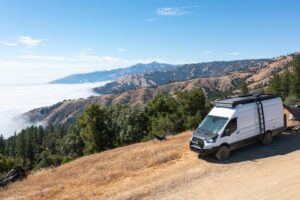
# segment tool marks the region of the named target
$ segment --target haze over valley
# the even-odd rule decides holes
[[[94,95],[93,88],[100,85],[104,85],[104,81],[103,83],[93,83],[95,84],[88,83],[84,84],[62,85],[45,84],[23,85],[0,85],[0,127],[1,133],[6,137],[13,135],[16,130],[17,133],[20,129],[32,124],[21,117],[23,113],[33,109],[39,107],[49,106],[63,100],[68,99],[74,99],[85,98]]]

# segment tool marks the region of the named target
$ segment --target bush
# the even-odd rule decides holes
[[[13,158],[6,156],[5,156],[2,154],[0,154],[0,174],[2,174],[8,171],[15,166],[15,160]]]
[[[155,134],[156,135],[162,135],[167,133],[171,133],[174,134],[174,122],[171,120],[170,120],[169,116],[157,116],[159,117],[152,118],[151,123],[151,133],[150,138],[153,138]]]
[[[53,155],[48,151],[43,151],[40,156],[39,161],[35,167],[34,168],[36,169],[43,168],[51,166],[57,166],[61,164],[62,162],[62,157],[58,155]]]
[[[297,96],[291,95],[293,96],[290,96],[286,97],[286,98],[284,102],[285,104],[290,106],[291,105],[299,105],[300,103],[300,102]]]
[[[76,158],[70,156],[67,156],[63,158],[61,164],[64,164],[72,161]]]

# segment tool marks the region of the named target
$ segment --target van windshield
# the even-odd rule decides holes
[[[207,115],[200,125],[199,124],[198,130],[204,131],[205,133],[210,134],[217,134],[224,126],[228,120],[228,118],[215,116]]]

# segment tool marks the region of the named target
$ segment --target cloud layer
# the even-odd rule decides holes
[[[44,40],[42,39],[35,39],[29,36],[19,36],[19,37],[15,39],[11,39],[7,41],[1,41],[1,44],[5,46],[14,47],[19,46],[17,45],[22,45],[27,47],[30,48],[39,46]]]
[[[52,85],[48,84],[34,85],[7,86],[0,86],[0,100],[1,98],[0,107],[0,133],[7,137],[13,135],[14,132],[32,124],[30,124],[20,117],[21,114],[30,110],[38,107],[49,106],[65,99],[75,99],[87,97],[93,95],[92,88],[105,84],[104,83],[90,84],[61,85]]]

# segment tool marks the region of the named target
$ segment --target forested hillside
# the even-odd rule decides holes
[[[293,60],[290,64],[291,68],[290,68],[282,73],[276,73],[270,78],[269,85],[269,89],[270,93],[275,94],[280,96],[284,99],[287,104],[292,105],[299,103],[300,95],[300,54],[299,54],[295,56]]]
[[[53,106],[35,109],[29,112],[25,113],[24,117],[29,121],[34,123],[39,122],[46,124],[58,125],[75,121],[82,113],[87,106],[92,104],[103,105],[125,104],[134,107],[142,107],[149,101],[158,95],[163,95],[167,94],[174,95],[179,92],[182,91],[203,90],[207,98],[211,99],[224,97],[227,95],[231,95],[232,91],[238,87],[241,81],[252,74],[247,73],[237,72],[226,76],[217,77],[201,78],[167,84],[152,88],[145,88],[117,93],[91,97],[86,99],[70,100],[58,103]]]
[[[152,139],[155,134],[159,135],[167,133],[172,134],[195,128],[207,113],[209,109],[207,106],[204,94],[201,90],[195,90],[188,92],[179,92],[175,96],[167,95],[158,95],[146,105],[142,107],[131,107],[127,105],[118,104],[111,106],[100,106],[93,104],[88,107],[76,122],[54,127],[50,125],[45,128],[41,126],[37,127],[29,127],[23,130],[19,133],[7,139],[0,137],[0,174],[8,170],[14,165],[21,165],[30,168],[37,169],[45,167],[54,166],[67,162],[81,156],[102,151],[113,148]]]

